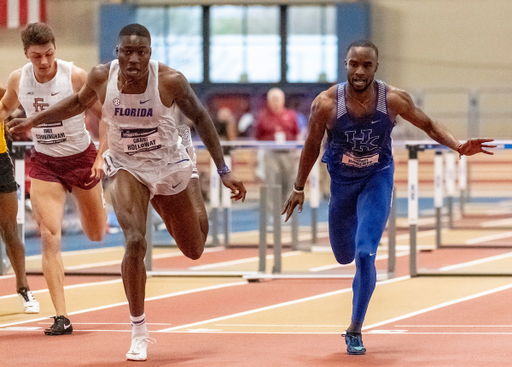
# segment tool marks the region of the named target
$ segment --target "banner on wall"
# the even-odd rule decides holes
[[[27,24],[35,22],[46,22],[46,11],[45,0],[0,0],[0,28],[17,28],[25,26]]]

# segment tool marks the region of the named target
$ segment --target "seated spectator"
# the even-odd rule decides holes
[[[299,132],[298,118],[296,112],[285,108],[285,96],[283,91],[278,88],[271,88],[267,94],[267,105],[257,117],[255,125],[255,139],[263,141],[275,141],[279,143],[297,140]],[[278,205],[284,204],[285,199],[293,189],[293,181],[296,175],[297,163],[297,155],[294,149],[265,149],[263,160],[259,159],[259,164],[264,163],[264,176],[265,182],[269,185],[281,185],[282,191],[282,203],[278,203]],[[269,206],[274,201],[269,197]]]

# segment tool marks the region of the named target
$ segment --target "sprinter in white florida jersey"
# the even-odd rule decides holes
[[[120,92],[118,87],[119,69],[119,60],[114,60],[110,65],[109,76],[105,100],[102,111],[103,121],[107,124],[108,134],[108,149],[104,154],[107,175],[112,176],[120,169],[127,170],[149,189],[151,198],[155,195],[172,195],[185,189],[188,185],[192,172],[193,164],[180,139],[176,121],[177,109],[176,102],[167,108],[161,101],[158,86],[159,63],[151,59],[149,65],[147,86],[142,94],[128,94]]]
[[[183,254],[192,259],[198,259],[203,252],[208,233],[208,220],[198,180],[192,177],[192,164],[184,146],[180,141],[175,119],[175,114],[177,107],[194,125],[216,165],[223,184],[232,190],[232,199],[245,201],[246,190],[242,182],[237,180],[226,165],[218,136],[211,119],[193,91],[183,74],[161,63],[151,61],[151,37],[147,29],[139,24],[129,24],[120,31],[117,51],[118,59],[109,64],[99,65],[90,72],[87,83],[77,94],[48,110],[25,121],[14,120],[8,127],[14,131],[23,131],[28,126],[60,121],[80,113],[98,100],[103,104],[103,116],[100,126],[100,147],[95,166],[98,173],[104,159],[110,179],[110,189],[113,207],[125,238],[125,253],[122,264],[122,277],[129,306],[132,325],[132,341],[130,349],[126,356],[128,360],[147,360],[147,345],[152,341],[147,332],[144,309],[146,274],[144,264],[146,249],[146,217],[149,200],[161,217]]]
[[[33,215],[39,226],[41,232],[42,254],[42,268],[56,313],[53,326],[45,330],[46,335],[58,335],[71,333],[73,329],[67,315],[63,285],[64,281],[64,270],[60,251],[61,243],[62,222],[66,200],[66,193],[70,192],[76,200],[83,231],[93,241],[100,241],[106,231],[106,214],[100,181],[92,171],[96,156],[96,149],[85,127],[84,112],[65,119],[60,119],[35,127],[31,130],[34,146],[31,156],[31,184],[30,193]],[[56,59],[55,39],[52,29],[44,23],[31,23],[22,32],[22,38],[25,54],[30,61],[25,66],[12,72],[9,76],[7,90],[0,103],[0,121],[9,116],[21,103],[29,119],[33,118],[80,90],[87,80],[87,73],[69,62]],[[96,114],[100,114],[99,103]]]

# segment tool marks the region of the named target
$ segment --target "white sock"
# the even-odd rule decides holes
[[[146,327],[145,317],[145,313],[144,313],[140,316],[136,317],[130,316],[132,328],[132,337],[148,336],[147,325]]]

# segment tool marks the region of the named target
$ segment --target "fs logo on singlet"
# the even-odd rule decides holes
[[[44,98],[34,98],[34,102],[33,106],[35,107],[35,112],[41,112],[45,110],[45,108],[49,107],[51,105],[48,103],[44,103]]]
[[[380,136],[372,136],[372,129],[363,129],[360,134],[357,134],[357,131],[346,131],[345,134],[347,138],[347,142],[352,143],[352,151],[359,152],[369,152],[379,147],[374,143]]]

